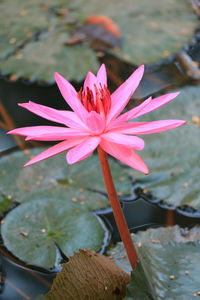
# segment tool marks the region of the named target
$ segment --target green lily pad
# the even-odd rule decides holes
[[[140,262],[137,266],[136,270],[132,272],[132,280],[127,289],[127,295],[125,299],[130,300],[150,300],[154,299],[159,300],[168,300],[175,299],[179,300],[192,299],[194,295],[200,291],[199,282],[199,275],[200,261],[199,257],[200,245],[200,227],[196,227],[190,230],[185,230],[181,229],[177,226],[174,227],[162,228],[148,230],[145,232],[141,232],[133,236],[133,238],[139,254]],[[118,259],[120,256],[124,261],[124,265],[123,269],[127,271],[127,267],[131,272],[131,269],[127,260],[124,248],[120,242],[116,247],[110,250],[108,254],[113,256],[113,261],[117,263],[121,268],[123,264]]]
[[[71,202],[58,199],[42,199],[38,200],[33,200],[20,205],[14,209],[6,216],[2,225],[1,232],[4,244],[14,255],[30,264],[39,265],[45,267],[51,267],[54,265],[56,258],[56,252],[55,241],[62,250],[67,256],[71,255],[80,248],[87,248],[95,251],[99,250],[103,242],[104,236],[104,231],[96,216],[89,212],[78,209],[75,204]]]
[[[82,45],[66,46],[64,44],[69,38],[69,32],[73,27],[73,25],[64,25],[62,14],[67,14],[67,9],[69,4],[62,0],[48,1],[37,0],[33,2],[22,1],[16,2],[2,0],[0,4],[0,24],[3,29],[0,35],[0,57],[1,63],[0,72],[5,75],[14,74],[18,78],[26,78],[32,81],[39,80],[49,82],[54,82],[54,71],[60,72],[70,80],[79,80],[83,78],[89,69],[92,71],[96,71],[99,65],[94,52],[86,46]],[[69,16],[73,15],[72,11]]]
[[[131,277],[131,282],[127,287],[127,291],[125,299],[128,300],[134,299],[135,300],[157,300],[151,287],[151,283],[149,283],[144,270],[142,266],[142,262],[140,261],[138,261],[136,265],[136,269],[132,272]],[[136,287],[137,285],[137,289]]]
[[[70,38],[66,30],[54,30],[56,31],[43,33],[38,41],[31,41],[23,48],[16,51],[15,55],[10,56],[9,58],[1,63],[1,72],[4,74],[14,74],[18,77],[28,78],[32,81],[38,80],[43,81],[54,82],[54,74],[55,70],[65,76],[70,80],[81,80],[89,70],[95,71],[98,67],[98,66],[94,52],[90,49],[82,45],[68,46],[70,47],[64,46],[65,41]]]
[[[112,19],[116,24],[121,32],[122,40],[121,48],[111,51],[121,59],[136,64],[149,63],[153,63],[159,60],[167,57],[171,54],[176,54],[185,43],[189,41],[194,34],[194,30],[198,25],[198,21],[197,17],[192,10],[188,0],[173,0],[165,1],[167,0],[158,1],[154,0],[150,1],[142,0],[138,2],[137,0],[124,0],[123,2],[119,0],[103,2],[104,1],[92,0],[77,0],[70,3],[69,8],[73,8],[78,13],[82,16],[88,17],[92,15],[104,15]]]
[[[68,165],[65,157],[65,153],[59,155],[31,166],[23,168],[23,165],[32,157],[45,150],[41,148],[39,149],[32,149],[28,155],[25,155],[23,151],[18,151],[11,154],[0,159],[0,192],[6,195],[11,195],[13,200],[20,202],[24,202],[32,199],[45,198],[60,198],[70,202],[74,201],[78,208],[81,207],[91,211],[92,210],[104,208],[110,205],[106,196],[104,196],[100,193],[106,193],[106,190],[102,175],[98,156],[94,154],[90,157],[74,165]],[[117,191],[126,194],[130,194],[131,186],[131,177],[126,173],[126,169],[122,167],[115,161],[110,158],[110,164]]]
[[[11,195],[6,195],[0,192],[0,214],[1,216],[3,212],[4,213],[13,203]]]
[[[49,0],[45,1],[37,0],[33,2],[22,0],[18,3],[11,0],[2,0],[0,3],[0,26],[3,29],[0,34],[0,58],[1,62],[0,71],[3,75],[8,75],[13,74],[17,78],[24,78],[36,81],[54,82],[53,75],[55,71],[59,72],[70,80],[78,80],[83,78],[88,70],[96,72],[99,66],[96,54],[89,48],[89,44],[87,38],[82,42],[65,44],[71,40],[71,33],[75,30],[79,30],[87,18],[94,15],[103,15],[113,20],[121,32],[122,41],[120,49],[114,49],[110,51],[121,59],[129,62],[138,64],[145,63],[152,63],[176,53],[182,48],[184,44],[190,40],[198,23],[197,17],[192,10],[188,0],[165,0],[159,1],[153,0],[149,2],[145,0],[138,1],[134,0],[126,0],[122,1],[118,0],[106,2],[89,0],[57,0],[53,2]],[[107,27],[108,31],[113,29]]]
[[[61,0],[56,0],[52,3],[53,2],[46,0],[44,6],[44,1],[40,0],[35,0],[34,3],[29,2],[21,0],[20,2],[14,2],[10,0],[7,1],[3,0],[0,3],[0,24],[2,29],[0,35],[1,39],[0,50],[0,59],[2,60],[13,54],[17,49],[34,38],[34,34],[40,32],[45,29],[52,28],[52,26],[58,25],[58,18],[55,11],[65,3]]]
[[[136,182],[142,187],[151,191],[153,195],[169,204],[173,205],[177,207],[187,205],[198,210],[200,209],[200,187],[199,183],[200,171],[199,165],[200,151],[200,128],[196,119],[200,118],[200,104],[199,99],[200,87],[187,87],[182,90],[180,95],[171,103],[162,108],[155,111],[141,118],[140,121],[153,121],[163,119],[183,119],[188,121],[188,124],[176,129],[166,132],[144,136],[143,136],[146,145],[144,150],[141,154],[141,156],[148,165],[150,173],[146,176],[142,176],[131,169],[128,169],[129,174],[133,176],[137,176]]]

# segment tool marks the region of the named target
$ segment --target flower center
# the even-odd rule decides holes
[[[108,114],[110,110],[111,104],[111,98],[109,90],[104,85],[104,89],[100,84],[100,88],[98,90],[95,84],[94,86],[95,90],[95,96],[92,90],[88,87],[82,91],[82,87],[78,94],[79,98],[81,102],[88,112],[94,111],[103,116],[104,117],[106,117]]]

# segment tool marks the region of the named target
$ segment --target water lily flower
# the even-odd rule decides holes
[[[62,124],[62,126],[39,126],[25,127],[12,130],[8,134],[16,134],[26,136],[26,140],[47,141],[62,141],[44,151],[28,162],[25,166],[30,165],[68,150],[66,157],[68,163],[73,164],[86,158],[99,146],[110,155],[118,159],[129,166],[146,174],[148,173],[148,169],[145,163],[134,150],[143,150],[145,141],[136,135],[142,135],[156,133],[172,129],[186,123],[182,120],[162,120],[150,122],[128,122],[154,110],[159,108],[174,99],[180,93],[170,93],[154,99],[150,97],[138,106],[122,114],[122,112],[141,81],[144,71],[144,65],[140,66],[124,83],[111,94],[107,87],[107,77],[104,63],[100,68],[96,77],[93,73],[88,72],[83,88],[78,93],[68,81],[59,74],[55,72],[55,79],[62,95],[72,111],[58,110],[31,102],[25,103],[19,103],[19,105],[36,114],[39,116],[54,122]]]
[[[139,67],[111,96],[107,86],[107,77],[104,63],[100,68],[96,77],[93,73],[88,72],[83,88],[77,93],[73,86],[59,74],[55,72],[55,79],[62,95],[73,111],[68,111],[58,110],[31,102],[19,104],[19,105],[40,116],[51,121],[62,124],[62,127],[56,126],[34,126],[15,129],[7,133],[26,136],[26,140],[49,141],[62,141],[44,151],[29,161],[25,166],[38,162],[68,150],[66,158],[69,164],[73,164],[86,158],[97,148],[102,171],[108,195],[119,232],[133,270],[136,268],[136,263],[139,258],[131,237],[117,194],[112,177],[106,153],[118,159],[129,166],[146,174],[148,173],[148,169],[145,163],[134,150],[142,150],[144,147],[144,142],[138,135],[162,132],[180,126],[186,122],[182,120],[164,120],[149,122],[128,122],[154,110],[159,108],[175,98],[180,93],[172,93],[153,99],[151,97],[146,100],[140,105],[122,114],[122,112],[141,81],[144,71],[144,66]]]

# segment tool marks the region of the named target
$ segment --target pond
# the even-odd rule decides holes
[[[145,142],[145,149],[139,153],[149,167],[149,174],[145,175],[115,159],[108,157],[114,181],[123,212],[141,261],[132,275],[132,281],[128,287],[126,299],[192,299],[200,294],[198,280],[195,279],[199,271],[198,254],[199,248],[200,200],[199,169],[200,145],[200,104],[199,100],[200,62],[199,48],[200,32],[199,21],[200,9],[198,1],[185,1],[171,0],[158,2],[145,0],[103,1],[78,0],[65,2],[60,0],[54,2],[37,0],[34,4],[21,0],[17,3],[0,2],[0,22],[2,26],[0,53],[0,197],[1,232],[0,300],[44,299],[63,263],[68,262],[73,253],[85,248],[107,256],[127,273],[131,271],[110,205],[100,168],[98,157],[96,152],[86,159],[73,165],[67,165],[64,153],[29,167],[22,168],[24,164],[47,148],[54,145],[53,141],[42,142],[38,139],[25,142],[23,137],[6,135],[7,131],[17,127],[52,125],[51,118],[43,119],[16,104],[30,101],[59,110],[69,109],[54,81],[54,72],[60,72],[79,92],[88,71],[97,72],[102,63],[106,65],[109,91],[113,92],[144,62],[145,72],[140,84],[125,108],[130,110],[139,105],[150,96],[155,98],[168,93],[182,92],[175,100],[165,106],[140,117],[139,122],[153,122],[157,120],[173,119],[186,120],[187,124],[169,132],[141,135]],[[47,299],[62,299],[53,292],[58,288],[62,294],[73,285],[68,277],[69,286],[53,286],[52,294],[48,294]],[[117,297],[118,289],[113,299],[124,299],[126,288],[122,287]],[[102,299],[111,299],[109,295],[104,294],[100,291]],[[181,266],[185,256],[191,262]],[[164,227],[168,225],[173,227],[148,230],[148,228]],[[184,298],[179,293],[184,284]],[[73,299],[82,299],[76,293]],[[98,296],[89,290],[94,299]],[[79,252],[82,256],[92,254]],[[137,281],[140,289],[132,283]],[[69,299],[67,292],[63,299]],[[160,285],[156,283],[160,279]]]

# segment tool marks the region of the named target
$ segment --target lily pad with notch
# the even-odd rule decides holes
[[[56,249],[55,242],[67,257],[80,248],[84,249],[85,248],[97,251],[100,249],[103,243],[105,233],[104,229],[96,216],[90,212],[84,210],[78,209],[75,203],[58,199],[41,199],[37,200],[33,200],[20,205],[8,213],[4,220],[1,229],[2,236],[4,244],[8,250],[12,252],[15,256],[29,264],[39,265],[43,267],[49,268],[54,266],[56,259]]]

